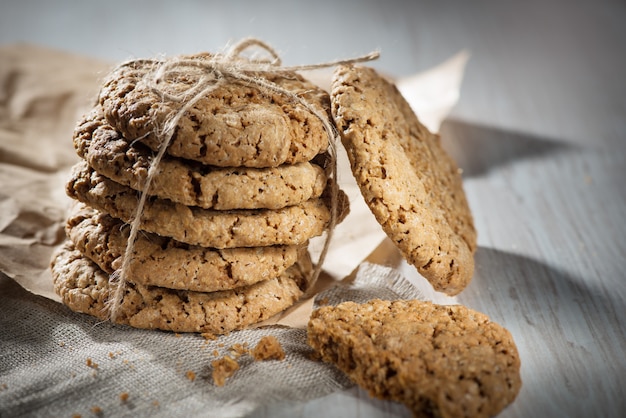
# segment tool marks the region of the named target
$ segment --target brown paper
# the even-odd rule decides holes
[[[78,159],[72,148],[71,134],[78,117],[89,107],[96,93],[101,76],[111,67],[109,63],[30,45],[11,45],[0,48],[0,271],[15,280],[31,292],[56,300],[48,268],[52,248],[63,240],[63,220],[69,199],[64,195],[64,184],[69,169]]]
[[[70,201],[63,190],[70,168],[78,159],[72,145],[72,132],[78,118],[91,107],[102,77],[113,66],[106,62],[30,45],[0,46],[0,271],[31,292],[58,301],[58,297],[53,291],[49,263],[52,250],[63,241],[65,211]],[[336,228],[324,266],[324,280],[320,280],[320,289],[329,283],[349,277],[364,259],[395,267],[432,299],[445,303],[454,299],[435,294],[411,266],[406,265],[385,235],[364,202],[350,171],[345,152],[339,147],[339,184],[350,198],[351,212],[345,221]],[[468,53],[462,52],[431,71],[398,81],[399,88],[427,126],[436,132],[441,121],[456,101]],[[309,299],[269,322],[301,328],[308,319],[313,301]],[[323,237],[313,240],[311,247],[314,259],[324,243]],[[323,73],[320,83],[328,85],[327,73]],[[432,97],[438,100],[423,101],[422,97]]]

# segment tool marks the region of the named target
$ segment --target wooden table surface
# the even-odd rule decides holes
[[[464,48],[471,53],[458,104],[441,128],[445,144],[464,170],[465,186],[478,231],[477,271],[470,287],[458,298],[461,303],[488,314],[511,331],[521,353],[523,386],[517,400],[502,413],[502,417],[626,416],[626,3],[622,1],[425,1],[356,1],[176,2],[154,1],[51,2],[41,1],[0,2],[0,43],[26,41],[111,60],[162,53],[172,54],[221,49],[227,42],[251,35],[265,40],[279,49],[286,64],[308,63],[352,56],[379,49],[383,56],[373,66],[399,77],[432,67]],[[352,389],[294,407],[269,406],[254,413],[256,417],[294,416],[363,417],[410,416],[402,406],[369,399],[363,391]]]

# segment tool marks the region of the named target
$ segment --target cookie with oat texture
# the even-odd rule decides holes
[[[311,276],[312,266],[307,253],[295,264],[278,277],[241,288],[216,292],[196,292],[184,290],[176,290],[137,284],[128,280],[115,322],[132,326],[136,328],[155,329],[177,332],[199,332],[217,334],[224,334],[263,321],[293,305],[307,289]],[[51,264],[54,287],[64,304],[74,311],[87,314],[103,320],[109,319],[108,303],[117,286],[104,271],[74,248],[73,244],[68,240],[54,253]]]
[[[166,156],[160,161],[148,194],[186,205],[218,210],[266,208],[276,209],[301,203],[309,199],[320,197],[326,185],[327,178],[322,167],[307,161],[294,164],[284,164],[277,167],[261,168],[237,167],[215,167],[188,160]],[[122,137],[120,133],[106,122],[100,106],[96,106],[78,125],[74,134],[74,145],[79,156],[85,159],[92,168],[115,182],[128,186],[135,190],[144,190],[148,172],[154,158],[154,152],[140,143],[132,143]]]
[[[345,302],[335,306],[325,306],[313,312],[307,327],[308,343],[325,361],[334,364],[374,397],[403,403],[418,417],[490,417],[496,415],[516,398],[521,386],[519,354],[510,332],[492,321],[485,315],[460,305],[445,306],[417,300],[399,300],[395,301],[373,300],[363,304]]]
[[[133,249],[131,262],[128,267],[128,274],[138,284],[202,292],[208,292],[233,289],[277,277],[297,261],[306,249],[306,245],[298,246],[279,245],[262,247],[242,247],[222,250],[189,245],[170,238],[151,233],[143,232],[137,235]],[[111,274],[121,268],[131,227],[121,221],[81,203],[76,203],[71,209],[66,221],[66,234],[80,252],[98,265],[104,272]]]
[[[328,135],[320,118],[285,94],[260,88],[249,82],[228,78],[224,83],[220,84],[188,110],[178,124],[167,151],[170,155],[193,160],[206,164],[223,167],[276,167],[282,164],[292,164],[310,160],[329,146]],[[154,60],[140,60],[120,66],[107,76],[101,89],[98,100],[103,109],[107,121],[129,141],[138,140],[153,150],[158,150],[161,140],[158,133],[163,131],[164,123],[183,106],[180,102],[163,99],[146,81],[161,63]],[[286,90],[309,103],[319,115],[330,119],[329,94],[294,72],[269,72],[246,74]],[[196,84],[198,80],[190,75],[179,72],[160,84],[170,94],[182,94]],[[209,54],[201,54],[186,58],[204,63],[214,57]]]
[[[274,245],[298,245],[306,243],[310,238],[322,234],[328,225],[331,217],[331,210],[325,197],[307,200],[301,204],[275,210],[265,209],[236,210],[220,211],[182,205],[165,199],[151,198],[147,200],[141,218],[140,230],[173,238],[178,241],[193,245],[215,248],[254,247]],[[139,200],[139,193],[101,175],[92,169],[83,161],[74,166],[71,177],[66,186],[66,191],[69,196],[113,217],[120,219],[127,223],[131,221]],[[347,209],[345,195],[340,192],[341,209],[339,221]]]
[[[407,261],[415,267],[432,285],[435,290],[455,295],[462,291],[471,280],[474,268],[474,255],[476,248],[476,234],[471,213],[462,185],[462,179],[457,165],[441,146],[440,138],[422,125],[395,85],[381,76],[372,68],[353,66],[340,66],[335,70],[331,93],[332,109],[336,125],[341,135],[356,181],[367,204],[386,233],[399,249]]]

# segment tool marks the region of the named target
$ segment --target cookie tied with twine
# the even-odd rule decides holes
[[[333,232],[340,215],[340,194],[336,183],[337,167],[335,147],[338,139],[338,134],[329,114],[320,109],[300,94],[283,87],[270,79],[272,75],[319,69],[370,61],[379,58],[379,53],[375,52],[356,58],[308,65],[292,66],[283,66],[279,56],[273,48],[258,39],[248,38],[234,44],[227,53],[211,55],[206,54],[189,57],[176,57],[164,60],[134,60],[122,64],[113,71],[140,65],[149,66],[151,70],[145,73],[140,82],[164,102],[176,104],[178,109],[161,122],[147,121],[152,128],[152,133],[158,140],[158,148],[151,164],[130,225],[130,232],[121,267],[109,277],[112,283],[116,283],[115,291],[106,304],[109,320],[115,322],[125,294],[135,242],[140,231],[141,219],[151,186],[161,161],[176,134],[181,119],[201,100],[219,88],[229,84],[253,86],[263,94],[270,95],[276,94],[309,112],[321,123],[328,139],[327,159],[324,167],[329,179],[327,192],[331,216],[326,232],[325,242],[306,290],[311,289],[320,274]],[[243,53],[254,46],[268,54],[269,58],[244,58]],[[189,87],[183,89],[171,87],[180,79],[184,79]]]

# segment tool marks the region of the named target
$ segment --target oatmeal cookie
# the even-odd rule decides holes
[[[168,199],[184,205],[220,210],[265,208],[276,209],[301,203],[309,199],[320,197],[328,181],[322,167],[307,161],[294,164],[284,164],[277,167],[263,168],[233,167],[215,167],[188,160],[167,156],[160,161],[148,193],[163,199]],[[107,123],[100,108],[96,107],[92,112],[83,118],[74,133],[74,145],[79,155],[86,160],[89,165],[101,174],[116,182],[130,187],[135,190],[144,190],[147,177],[155,152],[139,143],[132,143],[122,137],[120,133]]]
[[[242,288],[217,292],[195,292],[140,285],[128,280],[121,303],[119,313],[115,319],[117,323],[129,325],[136,328],[157,329],[178,332],[199,332],[217,334],[224,334],[262,321],[282,311],[295,303],[307,288],[311,276],[312,266],[307,254],[279,277]],[[116,284],[110,281],[109,275],[75,249],[73,244],[69,240],[57,250],[52,259],[51,266],[55,291],[61,298],[64,304],[74,311],[88,314],[103,320],[109,319],[107,302],[116,288]]]
[[[285,246],[245,247],[219,250],[184,244],[173,239],[150,233],[143,232],[138,234],[134,244],[132,259],[128,269],[128,274],[137,284],[203,292],[226,290],[250,285],[262,281],[277,277],[298,260],[306,246]],[[66,233],[80,252],[94,262],[108,275],[121,267],[130,231],[130,226],[117,219],[111,217],[81,203],[77,203],[72,208],[66,223]]]
[[[280,165],[308,161],[328,148],[328,135],[320,119],[304,107],[285,95],[274,91],[263,91],[249,82],[239,82],[233,79],[226,80],[197,102],[184,116],[178,125],[168,149],[170,155],[198,161],[207,164],[224,167],[275,167]],[[150,88],[145,81],[158,66],[159,62],[152,60],[141,60],[118,67],[106,78],[100,92],[98,101],[102,107],[107,121],[129,141],[138,140],[154,150],[158,149],[162,139],[155,133],[162,131],[165,121],[181,108],[181,103],[164,99]],[[295,72],[265,72],[250,75],[285,89],[310,103],[322,115],[330,117],[328,93],[306,80]],[[180,73],[166,82],[169,93],[182,93],[194,85],[198,80]],[[211,54],[201,54],[190,58],[203,63],[212,58]]]
[[[329,222],[331,215],[327,199],[321,198],[311,199],[300,204],[276,210],[260,209],[220,211],[182,205],[165,199],[152,198],[147,201],[141,216],[141,230],[169,237],[188,244],[214,248],[255,247],[273,245],[298,245],[306,243],[310,238],[322,234]],[[69,196],[129,224],[133,216],[139,199],[138,192],[104,177],[92,169],[84,162],[79,162],[74,168],[66,189]]]
[[[374,300],[363,304],[348,302],[335,306],[325,306],[313,312],[308,327],[308,342],[324,361],[334,364],[373,396],[403,403],[417,416],[432,417],[493,417],[514,400],[521,386],[520,363],[517,349],[510,333],[483,314],[462,306],[444,306],[416,300],[385,301]]]
[[[453,296],[465,288],[473,276],[476,235],[470,210],[463,190],[460,172],[456,164],[441,146],[440,138],[423,126],[395,86],[369,67],[341,66],[335,71],[331,94],[333,115],[351,164],[351,168],[365,200],[378,221],[406,258],[436,289]]]

